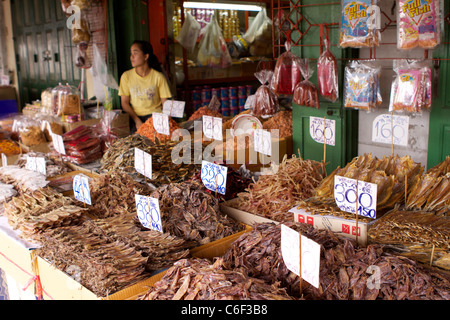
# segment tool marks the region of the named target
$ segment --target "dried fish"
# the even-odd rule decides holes
[[[208,259],[183,259],[174,264],[174,266],[168,270],[161,280],[145,294],[138,299],[141,300],[294,300],[285,291],[276,284],[270,285],[259,279],[249,277],[238,270],[222,270],[220,259],[213,264]]]

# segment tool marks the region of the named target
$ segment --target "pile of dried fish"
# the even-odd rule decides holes
[[[230,204],[235,208],[261,216],[276,221],[282,222],[292,220],[292,216],[289,212],[299,201],[306,199],[312,196],[315,189],[322,181],[322,163],[315,161],[302,159],[295,156],[289,159],[285,157],[279,167],[278,172],[272,175],[264,175],[255,183],[250,184],[246,192],[238,194],[238,200]]]
[[[447,159],[441,163],[427,171],[425,175],[423,175],[418,183],[410,190],[405,207],[408,210],[416,210],[429,212],[433,212],[440,214],[449,215],[450,209],[450,157],[447,157]]]
[[[127,213],[136,214],[136,208],[135,195],[147,195],[151,192],[149,187],[145,184],[141,184],[135,181],[128,175],[119,171],[115,171],[107,174],[101,175],[95,178],[92,178],[89,183],[90,192],[93,205],[90,208],[90,213],[97,218],[104,218]]]
[[[0,167],[0,181],[6,184],[12,184],[19,193],[23,193],[35,191],[41,188],[45,188],[48,184],[48,181],[46,181],[46,176],[43,175],[37,172],[31,171],[26,169],[22,169],[17,166],[9,166],[5,167]]]
[[[45,158],[46,162],[46,178],[53,178],[74,171],[74,170],[69,167],[65,162],[60,159],[56,157],[50,157],[45,154],[37,152],[33,152],[31,153],[23,154],[17,159],[16,165],[21,168],[25,168],[27,163],[27,157],[38,157]]]
[[[144,295],[139,300],[293,300],[284,289],[280,288],[277,284],[269,285],[262,280],[252,278],[237,270],[223,270],[220,265],[220,258],[215,264],[211,265],[210,261],[205,259],[185,259],[178,262],[171,268],[167,272],[162,279]]]
[[[171,234],[190,241],[195,241],[199,246],[231,235],[243,230],[244,227],[224,214],[220,211],[219,202],[214,196],[204,190],[204,186],[200,182],[191,181],[178,184],[172,184],[166,185],[155,190],[151,195],[151,197],[158,199],[160,206],[163,230]]]
[[[172,156],[174,149],[179,143],[175,141],[160,142],[158,139],[154,142],[137,134],[125,138],[117,140],[109,149],[105,154],[101,161],[101,167],[100,172],[103,173],[113,172],[119,170],[127,173],[137,178],[143,179],[143,176],[136,172],[135,167],[135,147],[151,155],[153,159],[152,168],[152,179],[147,180],[157,187],[158,186],[169,183],[177,183],[189,180],[199,171],[202,165],[196,165],[193,158],[188,164],[183,163],[179,164],[174,163]],[[194,150],[193,145],[191,149]]]
[[[5,184],[0,182],[0,205],[8,201],[13,197],[17,195],[17,192],[12,185],[8,184]]]
[[[74,277],[77,281],[100,297],[105,297],[149,276],[145,271],[146,264],[148,259],[133,247],[120,241],[111,242],[109,238],[104,236],[91,225],[86,223],[77,225],[48,230],[41,236],[41,248],[37,251],[38,255],[47,260],[59,269]]]
[[[185,240],[172,235],[151,230],[144,230],[133,214],[125,214],[123,215],[102,219],[87,221],[84,223],[89,223],[94,227],[93,231],[98,234],[100,233],[111,242],[120,242],[126,244],[142,254],[143,257],[147,257],[146,268],[147,271],[157,271],[172,266],[173,263],[181,259],[188,257],[190,253],[189,249],[192,248],[193,244]]]
[[[393,157],[391,156],[380,159],[374,157],[369,153],[354,159],[343,168],[339,168],[322,181],[315,191],[314,198],[309,201],[321,203],[328,205],[332,208],[335,207],[334,192],[334,182],[335,176],[341,176],[361,181],[369,182],[377,184],[377,217],[391,209],[397,204],[401,204],[405,202],[405,193],[409,194],[419,181],[423,173],[424,169],[420,164],[413,162],[409,156],[401,157],[397,156]],[[339,214],[340,210],[336,209],[331,210],[333,215],[337,211],[339,215],[346,217],[349,215],[344,212]]]
[[[268,130],[279,130],[279,138],[282,139],[293,135],[293,124],[292,111],[280,111],[267,121],[263,123],[263,129]]]
[[[160,140],[161,141],[171,140],[173,135],[175,131],[176,131],[181,128],[180,127],[177,122],[176,122],[171,118],[169,116],[169,130],[170,134],[168,135],[164,135],[157,132],[154,126],[153,120],[153,116],[152,118],[148,119],[137,131],[138,134],[147,138],[152,141]]]
[[[369,230],[368,235],[371,242],[384,244],[395,248],[400,251],[402,255],[412,258],[421,262],[428,263],[432,260],[433,265],[450,270],[450,218],[437,215],[433,213],[414,211],[402,211],[395,209],[377,220]]]
[[[17,197],[12,198],[9,202],[4,204],[4,213],[13,229],[22,231],[21,236],[27,240],[39,241],[39,234],[47,229],[70,225],[79,221],[87,210],[76,205],[72,199],[61,194],[49,188],[46,188],[23,194]]]
[[[303,281],[302,292],[302,297],[308,300],[373,300],[377,299],[398,300],[416,299],[445,300],[450,299],[450,277],[446,274],[434,269],[430,269],[423,267],[413,260],[387,253],[382,245],[371,245],[366,248],[360,247],[353,241],[345,238],[339,239],[332,233],[326,230],[318,230],[306,225],[292,227],[321,245],[320,284],[318,289]],[[239,268],[258,278],[265,279],[268,283],[279,282],[288,287],[288,293],[297,297],[299,293],[298,277],[288,271],[284,265],[281,253],[280,226],[268,225],[255,226],[255,232],[245,234],[238,239],[224,256],[224,268],[228,269]],[[261,235],[269,235],[270,241]],[[379,270],[378,277],[372,273]]]

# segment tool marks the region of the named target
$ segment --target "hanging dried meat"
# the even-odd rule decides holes
[[[221,212],[218,199],[204,190],[204,186],[200,182],[191,181],[178,184],[171,184],[163,186],[155,190],[151,195],[151,197],[159,200],[163,230],[168,233],[190,241],[195,241],[199,246],[231,235],[243,230],[244,227]]]
[[[159,282],[145,294],[138,299],[143,300],[294,300],[285,291],[276,284],[270,285],[259,279],[252,278],[237,270],[223,270],[220,265],[220,258],[216,263],[212,264],[209,260],[203,259],[183,259],[173,265]]]
[[[318,60],[317,64],[318,78],[318,82],[319,94],[323,97],[332,102],[336,102],[339,97],[338,72],[338,68],[337,61],[335,57],[331,52],[329,48],[329,41],[325,39],[325,51],[321,55]]]
[[[315,161],[305,160],[295,156],[289,159],[285,157],[279,167],[277,173],[270,175],[264,175],[255,183],[249,185],[247,192],[238,194],[238,200],[229,204],[238,209],[276,221],[282,222],[292,220],[292,216],[288,212],[300,201],[311,197],[314,191],[322,181],[322,163]]]

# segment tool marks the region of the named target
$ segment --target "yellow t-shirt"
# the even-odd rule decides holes
[[[130,103],[133,109],[138,116],[146,116],[154,113],[155,112],[162,112],[162,106],[161,99],[168,99],[172,97],[172,95],[166,79],[162,73],[152,69],[150,73],[145,78],[138,75],[135,69],[131,69],[123,74],[120,81],[119,96],[130,96]]]

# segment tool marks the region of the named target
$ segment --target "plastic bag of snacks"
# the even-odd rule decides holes
[[[427,65],[425,61],[417,61],[395,60],[393,66],[394,70],[396,73],[396,77],[392,85],[390,105],[390,111],[405,111],[413,113],[421,113],[423,109],[431,109],[432,86],[431,81],[431,68]]]
[[[338,74],[338,68],[336,59],[329,49],[329,45],[328,40],[325,40],[325,51],[321,55],[318,60],[317,66],[318,72],[318,82],[319,92],[321,96],[328,100],[332,102],[336,102],[339,97]]]
[[[301,59],[301,72],[304,80],[296,86],[294,91],[293,102],[299,105],[303,106],[307,106],[319,109],[320,105],[317,87],[309,80],[313,74],[314,71],[312,67],[312,63],[307,59]]]
[[[20,140],[23,145],[30,147],[42,144],[47,142],[45,135],[41,128],[40,122],[36,120],[25,117],[21,117],[14,120],[13,131],[17,132]]]
[[[375,10],[376,8],[377,0],[342,0],[342,17],[340,25],[340,46],[343,48],[350,47],[357,48],[378,46],[380,41],[380,32],[377,25],[374,21],[378,18],[375,16],[379,11]]]
[[[263,70],[255,73],[255,75],[262,85],[259,87],[255,94],[255,104],[253,108],[253,115],[258,116],[265,117],[269,117],[275,114],[280,111],[280,108],[278,100],[276,96],[270,88],[269,85],[273,76],[273,71]]]
[[[215,17],[211,21],[206,27],[203,35],[200,41],[198,54],[197,59],[199,65],[204,66],[222,68],[226,68],[232,65],[232,60],[230,56],[227,45],[223,36],[220,28]]]
[[[185,21],[179,34],[176,39],[186,50],[191,51],[193,50],[197,42],[200,33],[201,27],[200,23],[188,12],[186,12],[185,17]]]
[[[292,95],[296,86],[302,79],[300,67],[300,63],[299,58],[290,52],[291,45],[287,41],[286,46],[287,52],[280,55],[278,59],[274,69],[274,73],[271,84],[271,88],[274,93],[278,95]]]
[[[345,70],[344,89],[344,106],[347,108],[352,108],[370,111],[374,109],[382,103],[382,99],[380,89],[380,85],[381,67],[371,60],[367,61],[351,61]]]
[[[273,49],[271,45],[267,45],[272,43],[273,31],[273,25],[272,20],[268,17],[267,12],[264,7],[257,15],[250,26],[247,31],[243,36],[243,39],[248,43],[249,47],[249,51],[252,56],[271,56],[273,53]]]
[[[58,108],[56,114],[57,116],[81,114],[81,104],[80,93],[77,88],[74,87],[67,84],[66,86],[59,87],[58,92]]]
[[[421,47],[427,49],[432,49],[441,43],[442,25],[443,20],[441,17],[443,6],[442,0],[398,0],[397,9],[397,35],[398,39],[397,44],[399,49],[409,49],[417,47]]]

